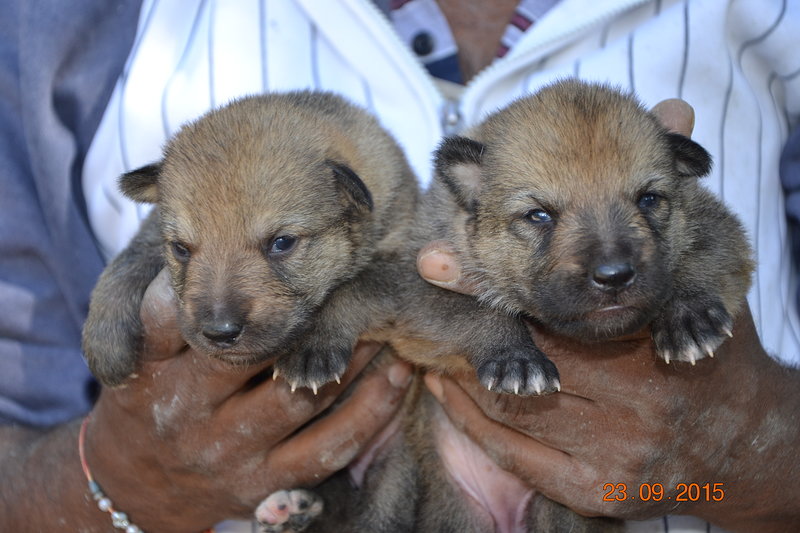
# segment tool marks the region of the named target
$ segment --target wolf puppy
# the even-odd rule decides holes
[[[479,280],[479,298],[486,303],[529,317],[553,332],[584,341],[598,341],[632,333],[649,324],[657,352],[665,360],[695,361],[713,353],[731,333],[733,318],[746,298],[753,266],[749,245],[739,221],[696,179],[710,172],[711,157],[700,145],[679,134],[669,132],[631,96],[604,86],[569,80],[551,85],[489,117],[468,136],[447,139],[436,155],[438,178],[433,195],[447,208],[433,213],[439,224],[462,217],[463,224],[451,226],[448,237],[455,243],[466,270]]]
[[[367,273],[405,242],[417,203],[417,183],[400,149],[378,123],[364,111],[331,94],[298,92],[244,98],[184,126],[165,147],[163,160],[121,176],[120,186],[128,198],[157,205],[129,246],[106,268],[94,290],[83,338],[84,353],[94,374],[106,385],[117,385],[136,372],[141,330],[139,310],[145,288],[166,263],[179,303],[179,322],[184,339],[195,349],[235,364],[250,364],[281,354],[273,368],[295,386],[315,388],[342,376],[358,336],[374,316],[384,317],[393,306],[379,276]],[[366,302],[360,302],[360,293],[375,295]]]

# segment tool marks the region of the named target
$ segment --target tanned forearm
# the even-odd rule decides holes
[[[97,532],[112,530],[110,516],[98,509],[87,488],[87,484],[80,465],[77,444],[80,421],[75,421],[48,431],[37,431],[15,426],[0,427],[0,527],[0,531],[64,531]]]

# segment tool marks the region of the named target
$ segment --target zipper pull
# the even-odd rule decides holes
[[[442,113],[442,128],[445,136],[450,136],[459,133],[463,127],[463,119],[459,107],[459,102],[456,100],[446,99],[443,106]]]

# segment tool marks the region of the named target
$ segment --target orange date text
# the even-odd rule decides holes
[[[679,502],[721,502],[725,496],[723,483],[678,483],[669,491],[660,483],[644,483],[630,487],[625,483],[605,483],[603,487],[603,502],[616,502],[636,500],[641,501],[661,501],[665,500]]]

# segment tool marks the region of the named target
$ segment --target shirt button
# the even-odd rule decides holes
[[[434,40],[430,33],[422,31],[413,37],[412,44],[412,50],[419,56],[424,56],[429,54],[433,51],[434,45]]]

